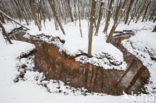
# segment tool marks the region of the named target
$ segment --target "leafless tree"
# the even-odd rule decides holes
[[[96,4],[95,0],[92,0],[91,12],[90,16],[90,20],[89,33],[88,47],[88,56],[91,57],[92,56],[92,52],[91,54],[92,50],[92,42],[93,30],[93,26],[95,19],[95,14]]]

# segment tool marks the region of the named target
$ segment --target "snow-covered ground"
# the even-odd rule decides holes
[[[88,96],[84,96],[80,94],[79,95],[79,91],[75,94],[76,96],[69,90],[71,89],[66,89],[63,83],[57,84],[57,83],[53,81],[49,81],[49,85],[52,90],[56,91],[58,86],[60,85],[60,90],[65,91],[69,94],[67,94],[54,92],[51,93],[47,92],[46,88],[38,84],[39,83],[36,78],[36,77],[40,78],[41,77],[42,79],[42,74],[35,72],[31,71],[27,71],[25,75],[25,80],[20,80],[19,82],[15,83],[14,81],[19,73],[17,69],[17,65],[27,62],[23,59],[19,60],[18,57],[24,53],[28,53],[30,50],[34,49],[34,46],[28,43],[16,41],[13,41],[14,44],[6,44],[6,40],[5,42],[3,38],[2,40],[2,36],[1,34],[0,43],[0,49],[1,47],[0,56],[0,67],[1,65],[0,72],[0,103],[53,103],[87,103],[101,103],[105,102],[114,103],[130,103],[135,102],[133,97],[127,95],[119,96],[113,96],[107,95],[99,96],[96,94],[88,94]],[[137,99],[137,96],[135,96],[138,103],[148,102],[154,103],[154,99],[150,99],[146,101],[143,99]]]
[[[45,33],[43,34],[50,35],[55,37],[57,36],[66,41],[65,42],[63,45],[59,45],[61,50],[59,51],[63,51],[65,52],[69,55],[74,56],[84,53],[87,54],[88,50],[88,21],[86,20],[82,20],[82,36],[81,38],[79,27],[79,21],[77,21],[73,23],[68,23],[63,25],[66,35],[63,35],[61,31],[59,30],[55,30],[55,26],[53,20],[52,21],[48,21],[42,24],[46,26],[43,26],[42,31],[39,31],[37,27],[35,26],[33,22],[29,25],[30,31],[28,31],[28,34],[33,35],[40,34]],[[123,57],[123,53],[118,49],[111,44],[106,43],[106,35],[103,34],[103,27],[102,25],[99,29],[99,33],[98,36],[93,36],[92,51],[92,56],[94,57],[88,58],[87,56],[83,55],[76,58],[74,59],[77,61],[79,61],[83,63],[90,63],[94,65],[102,67],[106,69],[112,69],[125,70],[127,66],[127,65],[124,61]],[[47,38],[40,37],[42,38],[39,39],[41,39],[48,42]],[[25,37],[30,37],[27,35],[25,35]],[[112,61],[113,63],[113,64],[111,63]],[[112,65],[115,64],[117,65]]]
[[[0,103],[53,103],[74,103],[84,103],[88,102],[93,103],[101,103],[105,102],[116,103],[116,101],[121,102],[127,103],[131,102],[126,97],[122,96],[111,96],[107,95],[101,96],[97,96],[97,94],[94,95],[84,96],[78,93],[81,91],[77,91],[76,96],[69,90],[71,89],[66,89],[62,82],[58,83],[50,80],[48,85],[51,89],[51,93],[47,92],[46,88],[40,85],[39,84],[40,77],[42,80],[42,74],[28,70],[26,73],[24,79],[26,80],[21,80],[17,82],[14,82],[16,78],[19,73],[17,66],[22,65],[22,63],[26,63],[31,64],[29,61],[24,58],[20,60],[17,58],[21,55],[30,51],[34,49],[33,45],[28,43],[17,41],[13,41],[14,44],[8,44],[3,38],[1,34],[0,36],[0,50],[1,48],[0,55],[0,67],[1,65],[0,72]],[[59,85],[60,85],[60,90],[65,91],[69,94],[67,94],[56,92]],[[35,79],[38,78],[37,80]]]
[[[89,96],[82,96],[81,90],[72,88],[70,90],[69,87],[64,85],[61,81],[59,82],[53,80],[49,81],[41,81],[44,77],[42,73],[35,72],[31,70],[33,66],[33,61],[24,58],[20,60],[17,58],[21,55],[30,51],[34,49],[34,45],[25,42],[13,41],[14,44],[9,44],[5,41],[0,32],[0,67],[1,65],[0,72],[0,103],[53,103],[51,102],[58,103],[88,103],[86,102],[93,103],[102,103],[106,102],[113,103],[156,103],[156,97],[155,93],[150,92],[150,94],[146,95],[134,96],[130,96],[125,94],[121,96],[111,96],[109,95],[97,96],[102,94],[93,93],[87,95]],[[150,89],[156,86],[155,82],[156,78],[155,73],[156,66],[156,62],[152,61],[149,57],[149,53],[145,47],[152,49],[154,57],[155,55],[156,33],[151,33],[152,27],[153,29],[154,24],[150,23],[140,23],[138,24],[134,24],[126,27],[125,25],[121,24],[118,26],[117,30],[131,29],[136,30],[136,35],[127,40],[123,41],[122,43],[127,49],[129,51],[135,55],[141,60],[142,60],[144,65],[149,69],[151,76],[150,80],[154,83],[146,86]],[[48,26],[41,32],[49,35],[58,36],[62,39],[67,41],[63,47],[65,50],[72,51],[68,54],[74,55],[77,54],[79,50],[84,50],[82,51],[87,52],[87,34],[88,36],[87,27],[88,27],[86,21],[83,21],[82,24],[83,38],[81,38],[79,32],[79,28],[73,27],[76,25],[71,23],[67,24],[64,28],[67,33],[65,37],[60,31],[56,31],[52,22],[46,22]],[[103,27],[102,25],[99,32],[99,36],[94,36],[93,41],[93,55],[96,56],[102,52],[108,53],[112,56],[117,60],[122,60],[123,57],[121,52],[116,48],[110,44],[105,44],[105,37],[102,31]],[[28,67],[23,81],[22,79],[15,83],[14,81],[18,78],[17,77],[22,70],[18,70],[18,66],[22,65],[23,63],[27,63]],[[33,24],[28,27],[32,30],[29,31],[30,34],[40,34],[37,28]],[[14,26],[10,26],[10,24],[5,25],[6,29],[10,31]],[[129,44],[129,42],[134,42],[133,46],[137,49],[133,49]],[[47,83],[48,91],[44,86],[40,86],[45,83],[46,85]],[[145,57],[144,59],[141,55],[142,52]],[[74,89],[77,93],[72,93]],[[61,90],[63,92],[58,92]],[[70,45],[71,47],[67,46]],[[144,28],[144,30],[141,29]]]

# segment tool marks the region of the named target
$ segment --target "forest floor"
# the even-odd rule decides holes
[[[33,60],[34,56],[30,56],[26,58],[18,58],[22,55],[26,53],[27,54],[35,48],[32,44],[24,42],[17,41],[13,41],[13,44],[8,44],[3,38],[0,34],[0,49],[1,47],[0,56],[0,66],[1,64],[0,73],[0,103],[22,103],[20,102],[28,103],[45,103],[58,102],[56,103],[69,102],[84,103],[88,102],[93,103],[91,102],[101,103],[105,102],[114,103],[150,103],[148,102],[155,103],[156,101],[156,59],[156,33],[152,33],[152,29],[154,28],[154,24],[150,22],[142,23],[140,22],[136,24],[132,22],[129,26],[122,24],[118,25],[117,31],[127,30],[131,30],[135,32],[135,35],[128,39],[122,41],[122,45],[131,53],[141,60],[148,69],[150,73],[150,83],[146,86],[148,90],[149,94],[142,94],[138,96],[131,96],[126,94],[119,96],[113,96],[104,94],[92,93],[87,93],[87,97],[83,95],[82,89],[77,89],[64,85],[64,83],[60,81],[50,80],[52,81],[42,81],[44,77],[42,73],[32,71],[34,65]],[[46,22],[44,27],[42,31],[38,31],[37,27],[35,26],[33,22],[29,25],[30,31],[26,32],[32,35],[35,35],[43,33],[48,35],[59,36],[61,39],[66,41],[64,45],[61,45],[61,49],[70,55],[73,56],[83,52],[83,53],[87,53],[88,33],[88,25],[87,21],[82,21],[83,25],[82,26],[82,31],[83,37],[81,38],[79,30],[78,22],[65,24],[64,27],[66,34],[66,36],[63,35],[60,30],[56,31],[55,27],[53,22]],[[107,44],[105,41],[107,36],[105,36],[102,32],[103,29],[101,25],[98,36],[93,37],[93,59],[86,58],[85,61],[81,61],[81,58],[77,58],[76,60],[84,63],[90,63],[110,69],[119,69],[126,70],[126,63],[124,63],[123,56],[122,52],[111,44]],[[101,56],[104,53],[108,53],[112,57],[114,61],[123,62],[119,67],[115,67],[110,65],[109,66],[101,63],[104,62],[108,62],[105,59],[101,61],[97,60],[95,57]],[[21,70],[17,68],[24,64],[28,65],[27,66],[27,70],[24,79],[16,78],[21,74],[19,74]],[[15,24],[8,23],[4,26],[8,32],[17,27]],[[48,82],[48,85],[50,88],[51,93],[49,93],[45,87],[41,85],[41,81],[46,83]],[[48,42],[45,38],[40,38],[42,39]],[[27,33],[24,37],[28,37]]]

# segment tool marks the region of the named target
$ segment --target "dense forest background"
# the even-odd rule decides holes
[[[99,19],[105,19],[107,23],[108,21],[109,23],[109,18],[113,18],[113,20],[117,19],[116,16],[120,16],[118,21],[124,21],[126,25],[133,21],[137,22],[141,17],[141,21],[145,21],[149,20],[155,22],[156,20],[156,0],[1,0],[0,3],[0,10],[4,12],[13,18],[21,20],[26,20],[29,25],[29,20],[33,20],[37,22],[35,23],[40,23],[41,20],[55,18],[56,15],[60,21],[65,23],[70,22],[72,22],[81,19],[87,19],[89,20],[91,12],[91,9],[92,1],[95,1],[95,27],[98,22]],[[0,17],[2,21],[3,17],[2,13],[1,15],[0,13]],[[105,27],[105,31],[107,31],[106,29]]]

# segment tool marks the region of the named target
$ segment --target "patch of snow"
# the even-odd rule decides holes
[[[152,31],[154,26],[156,25],[152,22],[144,22],[138,21],[137,23],[133,22],[132,21],[129,25],[125,25],[124,22],[121,23],[117,26],[116,31],[129,30],[131,30],[135,32],[142,30],[151,30]]]

